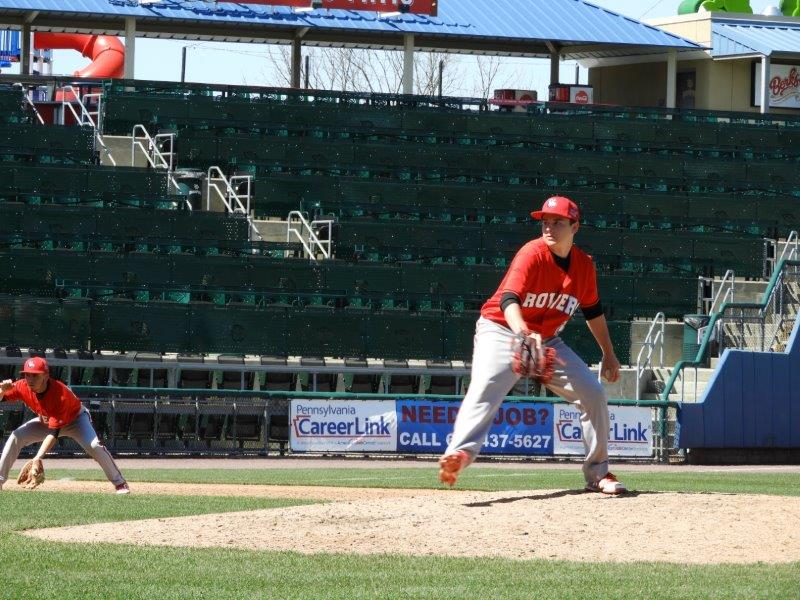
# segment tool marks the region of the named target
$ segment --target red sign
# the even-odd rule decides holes
[[[311,8],[311,0],[241,0],[241,4],[256,4],[261,5],[284,6],[303,8]]]
[[[779,97],[785,96],[791,93],[795,93],[800,85],[800,78],[796,67],[792,67],[787,77],[776,76],[771,79],[770,83],[771,95]]]
[[[337,9],[382,12],[388,12],[403,11],[414,14],[421,14],[433,16],[437,16],[438,6],[438,0],[322,0],[323,7],[329,9]]]
[[[589,97],[586,91],[580,90],[575,95],[575,104],[589,104]]]
[[[438,11],[438,0],[322,0],[322,9],[335,9],[380,12],[404,12],[436,16]],[[244,4],[250,4],[310,8],[313,0],[240,0]]]

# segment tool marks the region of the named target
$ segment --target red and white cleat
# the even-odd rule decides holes
[[[439,478],[441,482],[452,487],[456,482],[460,471],[470,463],[470,457],[465,451],[461,450],[452,454],[446,455],[439,459],[439,463],[440,469],[439,474]]]
[[[126,495],[130,494],[130,489],[126,481],[122,483],[115,486],[115,493],[119,495]]]
[[[588,491],[601,493],[609,495],[619,495],[628,491],[625,485],[618,480],[616,476],[609,472],[601,479],[597,482],[587,484],[585,489]]]

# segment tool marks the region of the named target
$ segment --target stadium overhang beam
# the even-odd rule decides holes
[[[241,2],[217,13],[180,0],[151,8],[129,3],[106,4],[100,0],[83,0],[83,4],[65,6],[58,0],[0,0],[0,26],[43,31],[124,36],[134,56],[136,37],[227,42],[292,44],[293,70],[298,70],[301,45],[401,50],[405,53],[404,64],[413,66],[413,53],[431,51],[453,53],[551,59],[551,83],[558,83],[558,61],[598,57],[615,57],[639,54],[672,55],[671,48],[680,52],[704,49],[700,45],[582,1],[570,0],[547,0],[548,21],[539,20],[546,0],[521,0],[504,11],[488,10],[481,0],[464,0],[442,9],[438,18],[406,17],[387,19],[368,17],[344,10],[302,15],[285,8],[255,9]],[[404,77],[410,82],[413,74],[406,72]]]

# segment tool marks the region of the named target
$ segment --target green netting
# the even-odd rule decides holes
[[[561,334],[561,338],[585,361],[589,364],[595,364],[600,361],[602,353],[588,328],[583,320],[579,318],[574,318],[569,321]],[[629,321],[608,321],[608,327],[615,353],[622,364],[630,364],[630,334],[631,326]]]
[[[280,349],[282,343],[281,326],[276,326],[274,315],[266,311],[245,307],[218,307],[209,303],[191,302],[189,306],[189,338],[186,342],[192,344],[192,351],[262,354],[269,354]]]
[[[94,133],[92,129],[79,127],[66,127],[59,125],[46,125],[14,123],[0,123],[0,154],[26,158],[41,163],[53,162],[60,163],[74,163],[89,164],[94,160]]]
[[[3,337],[4,343],[37,348],[57,347],[64,348],[88,348],[90,329],[90,314],[89,303],[84,300],[66,300],[0,295],[0,333]]]
[[[24,110],[25,104],[22,90],[4,86],[0,86],[0,120],[7,122],[18,122],[27,118]]]
[[[160,352],[184,352],[203,351],[202,347],[196,350],[190,334],[189,305],[170,302],[153,302],[142,304],[124,300],[111,299],[105,302],[96,302],[92,305],[91,318],[92,343],[95,348]]]
[[[291,320],[287,343],[290,355],[298,355],[320,357],[325,356],[365,356],[365,337],[372,334],[366,325],[371,316],[360,315],[345,311],[339,311],[326,307],[307,307],[301,311],[296,311]]]

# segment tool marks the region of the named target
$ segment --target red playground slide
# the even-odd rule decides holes
[[[88,66],[74,73],[76,77],[99,78],[122,78],[124,74],[124,66],[125,48],[118,38],[113,36],[79,34],[36,32],[34,36],[34,49],[74,49],[93,61]]]

